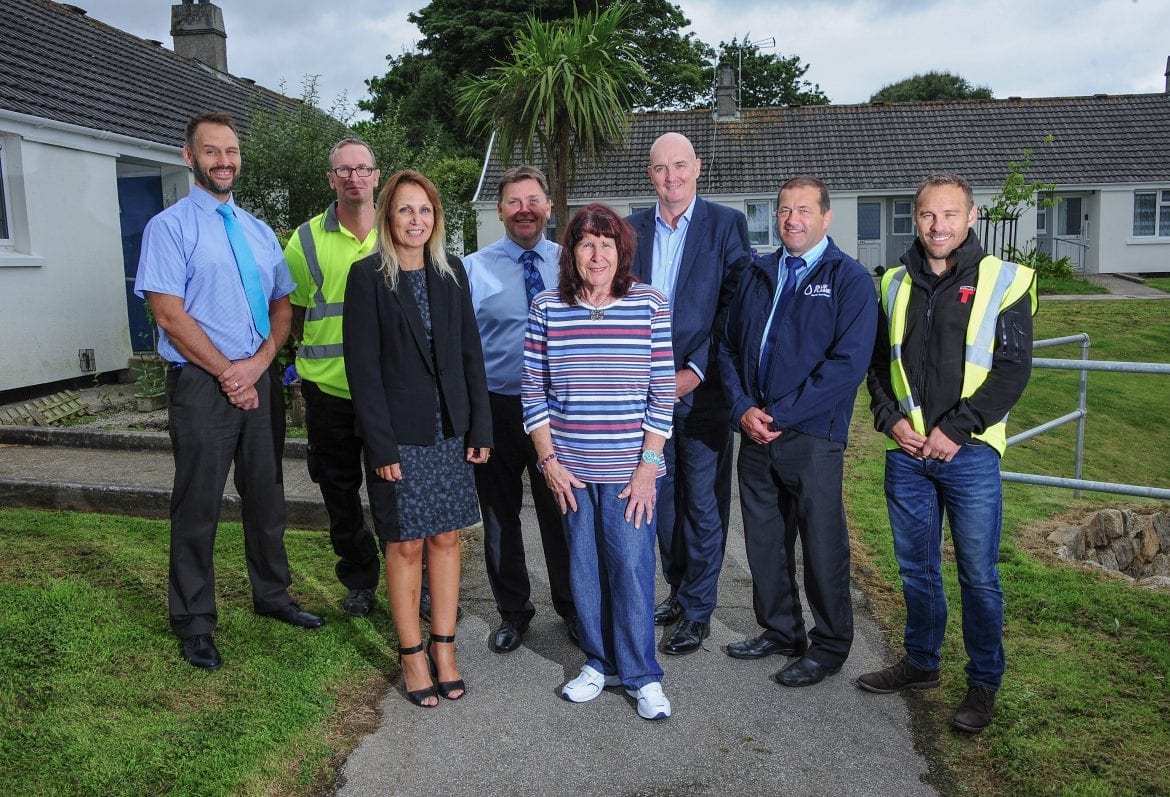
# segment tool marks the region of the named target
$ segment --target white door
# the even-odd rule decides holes
[[[1055,227],[1051,254],[1054,259],[1068,257],[1073,270],[1078,273],[1085,273],[1086,253],[1089,246],[1089,224],[1085,210],[1085,201],[1081,195],[1062,195],[1057,197],[1057,203],[1055,207]]]
[[[858,201],[858,227],[857,260],[870,269],[886,265],[883,261],[882,252],[881,229],[881,203],[876,201]]]

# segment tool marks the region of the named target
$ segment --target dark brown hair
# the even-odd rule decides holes
[[[222,125],[228,127],[239,138],[237,126],[232,116],[225,112],[205,112],[194,117],[186,124],[184,145],[193,153],[195,144],[195,134],[198,126],[205,123]]]
[[[560,300],[575,307],[584,284],[576,268],[575,248],[586,234],[613,239],[617,246],[618,262],[611,288],[614,298],[624,298],[635,279],[631,271],[636,242],[636,234],[629,223],[608,206],[598,203],[592,203],[580,209],[571,220],[563,235],[558,278]]]

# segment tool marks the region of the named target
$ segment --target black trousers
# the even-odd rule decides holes
[[[543,477],[537,469],[535,448],[523,428],[521,397],[490,393],[494,446],[489,462],[475,466],[476,487],[483,518],[485,561],[490,583],[501,618],[528,622],[536,612],[530,598],[530,582],[524,548],[520,516],[523,496],[523,473],[528,471],[548,573],[553,606],[559,616],[568,619],[577,617],[569,579],[568,551],[561,513]]]
[[[815,624],[807,634],[810,658],[825,666],[839,666],[848,656],[853,637],[853,617],[851,604],[849,538],[842,500],[843,444],[787,430],[769,445],[761,445],[741,436],[738,469],[746,552],[753,581],[753,603],[757,621],[764,630],[763,636],[789,645],[805,640],[806,635],[796,577],[795,543],[799,534],[802,549],[805,591]]]
[[[219,387],[216,377],[189,363],[167,373],[168,420],[175,464],[175,477],[170,506],[171,534],[169,589],[170,627],[180,639],[213,632],[217,623],[213,554],[222,498],[229,469],[235,464],[234,483],[241,498],[246,561],[255,612],[267,612],[282,608],[292,601],[288,589],[291,579],[284,545],[285,509],[282,468],[284,430],[284,407],[274,369],[269,369],[256,384],[261,406],[248,412],[233,407]]]
[[[378,547],[370,528],[366,525],[361,500],[360,489],[363,481],[362,444],[356,432],[356,415],[351,400],[325,393],[312,381],[302,381],[302,389],[305,405],[308,439],[307,466],[310,478],[319,486],[330,523],[329,531],[332,547],[339,560],[334,568],[338,579],[348,589],[376,589],[379,579],[380,563]]]

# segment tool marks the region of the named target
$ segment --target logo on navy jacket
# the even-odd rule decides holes
[[[967,304],[969,299],[975,295],[976,290],[975,286],[969,286],[965,285],[959,287],[958,290],[960,298],[960,302],[963,304]]]
[[[828,284],[820,284],[816,285],[808,284],[803,292],[805,296],[814,297],[831,298],[831,286]]]

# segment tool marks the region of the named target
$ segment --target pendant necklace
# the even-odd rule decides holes
[[[579,303],[584,307],[590,309],[590,315],[589,317],[591,321],[596,321],[603,320],[605,316],[602,306],[595,306],[588,303],[581,299],[579,299]]]

